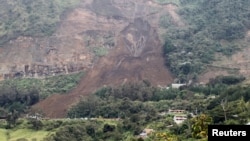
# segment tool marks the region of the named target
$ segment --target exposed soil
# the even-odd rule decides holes
[[[46,77],[52,75],[73,73],[81,70],[85,70],[86,74],[77,87],[67,94],[55,94],[33,106],[33,108],[42,110],[48,118],[58,118],[65,117],[68,109],[84,96],[92,93],[96,90],[105,85],[115,86],[130,82],[137,82],[143,80],[149,80],[155,86],[166,86],[173,82],[173,77],[164,64],[164,59],[162,55],[162,37],[167,31],[159,26],[160,18],[168,12],[171,16],[176,26],[185,26],[185,21],[177,14],[178,6],[170,4],[161,5],[151,0],[82,0],[76,9],[64,13],[61,17],[61,21],[58,25],[57,31],[50,37],[39,38],[37,37],[25,37],[21,36],[15,40],[10,40],[7,44],[0,48],[0,80],[6,79],[6,76],[11,76],[16,73],[24,73],[23,77]],[[246,48],[231,57],[218,56],[222,59],[213,63],[204,73],[199,76],[199,82],[208,82],[210,78],[216,77],[218,75],[241,74],[250,78],[250,60],[249,56],[250,50]],[[108,55],[98,58],[93,51],[93,48],[108,50]],[[246,42],[250,43],[250,30],[246,35]],[[29,68],[26,73],[27,66]]]
[[[39,109],[43,111],[47,117],[54,118],[58,118],[65,117],[68,109],[84,96],[92,93],[96,90],[105,85],[115,86],[130,82],[137,82],[143,80],[149,80],[155,86],[166,86],[173,82],[173,77],[164,64],[164,59],[162,55],[162,35],[168,32],[159,26],[160,18],[168,12],[171,16],[176,26],[185,26],[185,21],[177,14],[178,6],[170,4],[161,5],[151,0],[82,0],[76,9],[64,13],[61,17],[61,21],[58,25],[57,31],[50,37],[25,37],[21,36],[15,40],[11,40],[0,48],[0,80],[13,77],[16,73],[22,73],[24,77],[45,77],[53,75],[66,74],[73,73],[78,71],[85,70],[86,74],[77,87],[67,94],[55,94],[33,106],[33,108]],[[221,57],[221,60],[213,63],[204,73],[199,76],[199,82],[208,82],[210,78],[218,76],[216,75],[241,74],[250,78],[250,60],[249,56],[250,50],[246,48],[231,57]],[[92,48],[107,50],[108,55],[98,58]],[[250,43],[250,30],[246,35],[246,42]]]
[[[54,95],[35,105],[35,107],[39,107],[43,111],[47,117],[56,118],[65,117],[67,110],[70,106],[78,101],[81,97],[81,96],[89,94],[93,92],[97,89],[105,85],[109,85],[113,86],[121,84],[127,82],[131,81],[135,82],[143,80],[149,80],[152,84],[156,86],[158,85],[165,86],[169,84],[173,81],[173,78],[164,65],[164,61],[162,57],[160,48],[155,48],[152,53],[148,52],[144,52],[141,54],[145,57],[136,57],[130,56],[128,52],[125,47],[119,47],[111,53],[109,56],[101,58],[97,64],[85,75],[87,76],[83,78],[78,87],[68,94],[64,95]]]
[[[35,105],[33,108],[39,109],[43,111],[48,118],[60,118],[65,117],[69,108],[80,100],[81,97],[92,93],[96,90],[104,86],[104,85],[115,86],[123,84],[127,82],[138,82],[144,80],[149,80],[153,86],[166,86],[172,83],[174,78],[164,64],[164,60],[162,52],[162,45],[157,32],[157,28],[152,27],[150,23],[143,17],[138,17],[131,21],[124,21],[126,18],[116,20],[112,19],[107,19],[103,16],[99,16],[97,22],[95,19],[92,13],[84,9],[77,9],[68,15],[67,19],[62,23],[57,33],[62,35],[63,34],[72,35],[81,38],[83,29],[90,31],[93,35],[97,29],[101,29],[109,31],[114,31],[116,40],[114,48],[109,50],[109,54],[98,59],[91,68],[87,69],[87,73],[78,86],[69,93],[67,94],[56,94],[51,96]]]

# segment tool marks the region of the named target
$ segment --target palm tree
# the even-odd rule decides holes
[[[238,105],[240,112],[244,112],[247,111],[247,103],[245,102],[243,97],[241,97],[240,101],[239,99]]]
[[[190,120],[193,122],[192,127],[192,136],[195,138],[207,138],[208,136],[208,125],[212,123],[212,118],[210,116],[203,114],[202,114],[198,116],[193,118],[193,119]]]

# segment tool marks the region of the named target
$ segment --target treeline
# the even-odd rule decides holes
[[[154,132],[148,136],[147,141],[160,140],[170,138],[176,141],[181,140],[193,140],[206,139],[207,135],[207,124],[244,124],[249,121],[250,113],[250,105],[249,84],[242,85],[243,77],[229,76],[221,76],[210,80],[209,84],[203,85],[194,85],[183,87],[179,89],[168,88],[164,89],[152,86],[146,80],[139,83],[127,83],[117,87],[105,87],[98,90],[94,93],[90,95],[82,97],[81,101],[68,111],[68,119],[61,120],[42,120],[38,118],[30,118],[26,123],[16,119],[18,115],[14,112],[8,114],[7,125],[0,122],[0,128],[9,127],[13,129],[23,127],[37,131],[50,132],[44,140],[49,141],[87,140],[91,141],[98,140],[110,140],[110,141],[125,140],[134,141],[145,140],[137,137],[145,128],[154,129]],[[187,120],[178,126],[173,120],[173,115],[167,113],[169,109],[177,109],[186,110]],[[221,90],[219,86],[224,87]],[[208,89],[210,92],[206,93]],[[170,94],[171,96],[166,96]]]
[[[43,79],[27,78],[23,79],[13,79],[1,81],[0,84],[0,117],[5,118],[6,118],[8,114],[12,114],[14,113],[19,116],[24,113],[27,113],[31,106],[35,104],[41,100],[53,94],[58,93],[64,94],[76,86],[83,75],[85,73],[82,72],[74,74],[57,76],[56,76]]]
[[[39,93],[37,89],[32,87],[28,88],[25,88],[21,89],[11,81],[8,81],[8,83],[2,83],[2,85],[0,85],[0,105],[2,108],[12,112],[15,111],[21,112],[25,112],[26,109],[27,111],[27,107],[32,105],[38,102],[39,100]]]
[[[215,99],[209,104],[207,108],[209,112],[209,114],[213,115],[213,116],[215,123],[220,123],[243,124],[247,123],[250,116],[250,90],[249,86],[245,86],[237,85],[229,88],[225,90]]]
[[[106,87],[102,88],[95,93],[95,95],[103,99],[108,99],[106,98],[112,97],[116,99],[120,99],[127,98],[132,101],[143,101],[141,102],[147,101],[151,101],[168,100],[175,99],[179,92],[181,92],[177,89],[174,89],[170,87],[166,87],[161,89],[157,87],[152,86],[151,83],[146,80],[142,81],[144,82],[136,83],[127,83],[126,85],[122,85],[118,87],[114,88],[110,87]]]
[[[244,77],[240,76],[219,76],[213,79],[210,79],[210,82],[204,87],[190,87],[190,90],[198,92],[201,92],[209,96],[210,95],[218,95],[214,99],[210,101],[206,108],[206,109],[207,110],[203,112],[211,116],[213,119],[214,124],[244,124],[248,122],[250,115],[250,92],[249,85],[247,84],[242,83],[245,79]]]
[[[234,101],[240,99],[242,96],[246,102],[249,101],[248,94],[248,88],[242,87],[239,85],[245,78],[241,76],[219,76],[213,79],[210,79],[209,83],[205,85],[199,85],[195,84],[188,86],[182,87],[178,89],[170,87],[164,88],[160,88],[152,86],[146,81],[139,83],[128,83],[115,88],[111,87],[104,87],[98,90],[93,94],[87,97],[83,97],[83,99],[69,111],[68,116],[72,118],[97,117],[101,116],[107,118],[125,118],[126,114],[127,116],[135,114],[141,111],[145,112],[144,114],[151,112],[158,112],[169,109],[170,107],[175,108],[179,108],[193,112],[198,109],[199,113],[204,112],[213,108],[211,105],[217,106],[219,101],[224,97],[227,97],[228,101]],[[213,96],[218,98],[212,99],[208,98]],[[161,103],[162,108],[157,104]],[[206,99],[208,100],[206,104]]]
[[[117,118],[121,120],[122,128],[120,134],[126,132],[130,132],[134,135],[138,135],[144,127],[151,127],[159,131],[168,131],[168,133],[182,139],[188,138],[200,138],[198,134],[203,131],[197,132],[197,136],[195,137],[191,125],[196,123],[194,118],[192,118],[191,114],[196,115],[205,114],[205,117],[209,119],[209,124],[245,124],[250,116],[250,95],[248,85],[244,87],[241,83],[244,79],[244,77],[238,76],[221,76],[211,79],[209,83],[205,85],[193,85],[176,89],[170,88],[166,89],[162,89],[152,86],[146,81],[139,83],[128,83],[115,88],[109,87],[105,87],[97,91],[92,95],[85,97],[76,105],[71,108],[68,113],[68,117],[73,118],[96,118],[100,117],[109,119],[112,118]],[[187,121],[180,125],[175,124],[171,116],[160,116],[159,113],[165,112],[169,109],[179,109],[186,110],[190,113]],[[167,125],[173,125],[173,127],[166,129]],[[206,131],[205,126],[202,130]]]
[[[159,123],[157,128],[162,129],[163,126],[174,124],[173,119],[165,121],[165,117],[159,115],[159,111],[167,111],[167,109],[172,100],[174,100],[179,94],[180,90],[176,89],[169,89],[161,90],[158,88],[152,86],[146,81],[139,83],[128,83],[115,88],[111,87],[105,87],[97,91],[93,94],[85,97],[76,105],[71,108],[68,112],[68,117],[73,119],[76,118],[81,118],[85,119],[98,118],[111,119],[118,120],[118,123],[113,127],[114,129],[113,133],[117,134],[107,133],[113,135],[105,140],[114,140],[118,137],[125,139],[129,136],[133,137],[128,140],[137,140],[136,136],[138,136],[150,123],[159,122]],[[95,134],[97,139],[103,139],[102,135]],[[173,92],[173,96],[166,96],[172,92]],[[160,101],[164,99],[167,99],[171,101]],[[92,135],[91,139],[95,139]],[[159,98],[154,98],[155,95]],[[156,107],[161,106],[161,109]],[[153,123],[152,126],[156,126]]]
[[[116,124],[118,123],[115,121],[112,123],[105,123],[105,121],[101,121],[94,120],[96,121],[86,120],[80,120],[70,121],[64,120],[62,121],[54,121],[56,126],[53,128],[52,126],[52,130],[57,129],[55,133],[50,135],[43,140],[46,141],[70,141],[68,140],[75,141],[80,141],[84,140],[85,141],[104,140],[112,140],[110,141],[122,140],[123,136],[122,135],[119,131],[121,126]],[[48,122],[43,128],[46,128],[46,126],[49,126]]]
[[[225,91],[230,85],[234,85],[239,84],[245,80],[245,77],[241,76],[234,75],[230,75],[228,76],[218,76],[209,80],[209,83],[204,87],[203,85],[197,86],[189,86],[189,88],[188,89],[194,92],[202,93],[208,96],[209,95],[219,95]]]
[[[248,7],[250,6],[250,1],[240,0],[231,1],[223,0],[179,0],[179,7],[178,14],[182,17],[182,21],[186,26],[180,27],[175,25],[173,20],[169,14],[167,14],[161,18],[161,25],[169,31],[165,35],[164,53],[166,57],[166,64],[170,69],[182,82],[186,82],[191,79],[195,80],[198,74],[202,72],[206,67],[207,64],[209,64],[215,60],[215,54],[231,55],[237,51],[244,47],[244,43],[238,41],[244,37],[246,32],[249,28],[250,18],[249,20],[250,11]],[[223,43],[221,42],[223,39]]]
[[[115,88],[111,87],[105,87],[98,90],[93,94],[89,96],[85,97],[76,105],[69,111],[68,116],[72,118],[77,117],[77,118],[92,117],[97,117],[101,116],[107,118],[124,118],[132,116],[130,115],[138,114],[142,115],[151,116],[151,117],[155,115],[156,109],[152,105],[147,103],[149,101],[158,103],[156,102],[163,100],[173,100],[180,96],[180,99],[185,99],[184,94],[178,89],[170,88],[162,89],[155,87],[151,86],[147,81],[144,81],[139,83],[128,83]]]

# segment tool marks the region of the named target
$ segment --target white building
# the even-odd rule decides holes
[[[187,118],[187,116],[185,115],[175,115],[173,119],[175,120],[173,121],[177,124],[180,124],[186,120]]]
[[[171,85],[172,88],[177,88],[177,89],[181,87],[181,86],[185,86],[187,84],[183,84],[173,83]]]
[[[170,114],[185,114],[186,111],[184,110],[177,109],[175,110],[169,109],[168,112]]]

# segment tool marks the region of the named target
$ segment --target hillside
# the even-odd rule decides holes
[[[56,141],[82,140],[91,141],[103,140],[116,141],[156,141],[160,140],[183,141],[206,141],[208,136],[208,124],[223,125],[249,124],[250,118],[250,45],[250,1],[244,0],[104,0],[7,0],[0,0],[0,140],[27,141],[31,140]]]
[[[54,95],[42,101],[35,106],[43,109],[46,114],[51,117],[60,117],[65,116],[66,112],[70,105],[78,101],[79,97],[83,95],[89,94],[102,87],[106,85],[116,86],[128,82],[138,82],[144,80],[150,81],[153,85],[158,86],[166,86],[173,82],[173,77],[164,64],[164,59],[162,55],[162,45],[157,32],[156,28],[152,27],[152,24],[143,17],[143,15],[138,15],[132,22],[127,19],[120,19],[123,20],[120,24],[126,24],[124,25],[116,25],[112,27],[113,30],[116,26],[122,29],[117,29],[116,43],[113,49],[105,56],[101,56],[99,60],[94,64],[92,68],[88,69],[87,72],[86,77],[84,77],[77,88],[73,90],[67,95]],[[87,13],[84,8],[78,8],[72,13],[67,17],[72,18],[79,19]],[[107,22],[99,25],[109,26]],[[92,34],[98,34],[98,32],[91,31],[95,33]],[[117,3],[117,7],[122,4]],[[81,22],[86,23],[86,19]],[[78,12],[77,17],[75,13],[75,12]],[[69,20],[73,22],[76,20]],[[63,104],[60,103],[64,100]],[[156,18],[153,15],[152,18]],[[55,107],[52,109],[49,107]],[[138,3],[142,5],[144,4]]]
[[[37,30],[37,35],[27,33],[29,29],[23,30],[22,34],[15,36],[11,34],[5,34],[11,37],[4,42],[5,36],[2,36],[3,43],[1,49],[0,61],[1,65],[0,73],[2,74],[2,79],[25,78],[46,78],[54,76],[70,74],[81,71],[84,71],[86,75],[80,83],[79,87],[72,91],[72,94],[64,95],[55,95],[38,104],[46,113],[48,111],[48,116],[52,116],[49,113],[58,114],[61,116],[65,115],[68,108],[71,104],[75,103],[79,96],[88,94],[105,85],[116,85],[128,82],[148,80],[155,85],[166,86],[172,82],[174,77],[172,75],[164,65],[164,58],[162,52],[162,43],[158,28],[158,21],[162,14],[171,11],[174,15],[176,7],[173,5],[161,5],[151,1],[144,2],[143,0],[135,2],[131,1],[114,1],[106,0],[102,1],[98,0],[90,1],[82,1],[72,5],[68,4],[66,9],[61,12],[61,17],[52,23],[56,27],[50,35],[45,34],[41,31]],[[50,18],[45,14],[42,21],[35,22],[44,22]],[[27,1],[23,1],[14,5],[23,7],[23,3]],[[65,4],[61,0],[56,4]],[[47,10],[47,5],[40,10]],[[42,14],[40,13],[30,13],[37,15]],[[26,10],[22,8],[23,12],[29,12]],[[14,20],[13,24],[19,22]],[[41,3],[47,3],[41,0]],[[10,2],[5,3],[10,4]]]
[[[152,85],[165,87],[172,83],[179,82],[183,83],[190,82],[198,83],[203,82],[207,83],[209,79],[221,75],[242,75],[249,79],[248,59],[249,27],[249,11],[247,7],[250,2],[239,0],[228,3],[223,1],[192,0],[188,1],[180,0],[139,0],[135,2],[131,0],[126,1],[110,0],[87,0],[63,1],[59,0],[51,2],[40,0],[36,2],[24,0],[18,2],[3,0],[2,10],[0,15],[2,19],[0,39],[0,68],[1,80],[17,78],[34,78],[45,79],[54,76],[73,74],[83,71],[85,75],[79,83],[78,87],[65,94],[53,94],[33,107],[42,110],[49,117],[64,117],[69,107],[78,101],[80,96],[87,95],[104,86],[116,86],[130,82],[139,82],[145,80],[149,81]],[[61,92],[63,90],[49,90],[49,94]],[[70,80],[71,85],[63,87],[71,88],[76,84]]]

